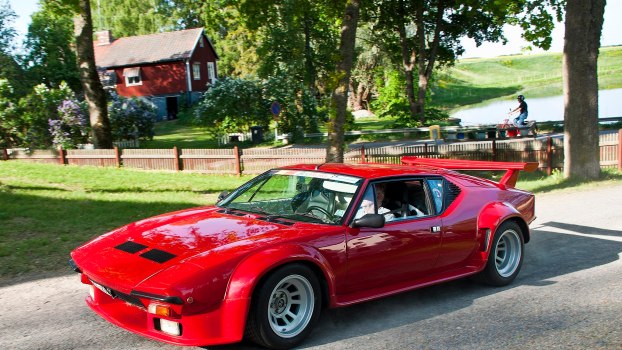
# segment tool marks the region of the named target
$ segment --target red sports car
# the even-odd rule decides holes
[[[200,207],[167,214],[133,223],[96,238],[73,251],[70,263],[90,290],[85,302],[99,315],[122,328],[158,340],[179,345],[210,345],[238,342],[245,337],[265,347],[279,349],[294,347],[310,333],[323,307],[340,307],[467,276],[475,275],[488,284],[500,286],[512,282],[521,268],[524,244],[530,240],[529,223],[535,219],[533,194],[514,188],[519,170],[534,170],[538,164],[443,160],[404,157],[401,165],[371,164],[348,165],[342,164],[298,165],[268,171],[221,198],[215,206]],[[498,183],[451,170],[506,170]]]

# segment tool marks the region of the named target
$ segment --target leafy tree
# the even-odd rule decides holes
[[[0,52],[7,54],[13,50],[14,46],[13,40],[16,36],[16,32],[12,25],[16,18],[16,14],[11,8],[7,0],[1,0],[0,3]]]
[[[563,58],[564,122],[564,174],[565,178],[596,179],[600,176],[599,153],[598,110],[598,82],[597,65],[604,14],[605,0],[584,1],[580,0],[567,0],[565,26],[565,34]]]
[[[262,89],[260,81],[226,77],[218,80],[212,86],[204,95],[202,99],[197,106],[195,118],[198,124],[209,126],[215,126],[219,132],[238,132],[247,131],[250,126],[255,125],[267,127],[270,121],[269,106],[262,97]]]
[[[334,70],[335,64],[334,50],[338,42],[338,28],[336,24],[338,19],[334,14],[335,2],[329,1],[287,0],[246,0],[241,3],[240,11],[249,29],[257,31],[260,41],[257,46],[257,54],[261,58],[258,69],[258,75],[263,78],[280,75],[286,75],[303,82],[309,88],[313,90],[321,89],[326,86],[329,75]]]
[[[339,49],[340,60],[337,66],[336,74],[335,78],[337,83],[333,93],[334,114],[330,116],[328,124],[328,143],[326,157],[327,162],[343,163],[344,147],[344,126],[346,122],[347,112],[347,98],[352,67],[354,58],[356,37],[360,8],[360,0],[348,0],[345,6],[344,16],[341,25],[341,35]]]
[[[64,80],[76,93],[81,91],[80,79],[77,71],[76,55],[73,49],[73,13],[70,7],[60,2],[47,0],[41,2],[41,8],[31,16],[32,21],[29,26],[25,44],[28,53],[23,57],[24,66],[28,67],[28,73],[33,79],[43,83],[50,87],[58,86]]]
[[[349,90],[349,106],[352,111],[370,108],[372,95],[377,95],[382,99],[382,94],[378,95],[379,89],[375,87],[384,85],[382,84],[378,85],[375,83],[383,81],[378,77],[382,77],[390,69],[390,61],[386,53],[383,49],[382,44],[378,42],[373,32],[368,25],[363,25],[358,29],[355,62],[352,72]]]
[[[11,8],[8,2],[4,0],[0,0],[0,79],[7,79],[11,86],[11,94],[22,95],[27,93],[28,89],[28,85],[24,78],[24,73],[17,61],[13,53],[15,49],[15,45],[14,40],[17,34],[13,27],[13,23],[16,17],[15,13]]]
[[[241,77],[255,75],[259,59],[256,52],[256,46],[258,39],[255,32],[248,29],[239,11],[240,1],[232,0],[210,1],[199,2],[192,0],[170,0],[171,17],[177,19],[175,29],[203,27],[219,55],[219,71],[221,75]]]
[[[478,45],[485,41],[504,41],[502,26],[507,23],[516,23],[529,30],[523,35],[537,46],[547,49],[550,45],[550,33],[553,27],[553,16],[549,14],[547,6],[558,4],[556,0],[541,1],[529,0],[502,0],[490,1],[468,0],[463,1],[439,0],[375,0],[369,14],[373,26],[381,40],[387,43],[386,47],[394,52],[392,57],[399,57],[399,65],[405,76],[406,88],[411,116],[422,124],[426,123],[425,109],[426,95],[433,72],[439,66],[451,64],[463,51],[460,41],[462,37],[467,36],[474,39]],[[555,7],[558,17],[560,16],[559,7]]]
[[[78,15],[74,22],[75,28],[78,68],[86,100],[89,108],[90,122],[93,133],[93,139],[95,148],[112,148],[112,138],[109,119],[107,113],[106,96],[96,70],[93,45],[93,35],[90,2],[89,0],[77,0]],[[67,4],[76,0],[65,0]]]
[[[304,132],[314,133],[319,131],[319,123],[325,119],[325,114],[319,107],[313,91],[306,87],[304,83],[289,76],[280,75],[270,78],[264,84],[263,92],[264,96],[265,104],[269,106],[273,101],[278,101],[282,109],[278,119],[278,130],[284,133],[290,133],[294,135],[293,141],[302,139]]]
[[[104,30],[112,30],[115,37],[121,37],[150,34],[168,30],[174,27],[172,20],[171,14],[173,3],[168,1],[156,0],[143,1],[141,0],[108,0],[106,1],[98,1],[92,9],[93,26],[97,31]]]

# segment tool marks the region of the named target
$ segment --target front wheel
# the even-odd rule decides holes
[[[495,233],[491,251],[485,268],[480,274],[481,280],[488,284],[496,286],[505,286],[512,282],[518,274],[522,265],[523,258],[524,242],[522,231],[519,225],[511,221],[506,221],[498,227]]]
[[[313,326],[319,317],[321,308],[321,298],[320,285],[318,279],[312,270],[305,265],[297,264],[283,266],[271,273],[255,292],[246,328],[246,334],[249,339],[262,346],[274,349],[288,349],[300,343],[311,331]]]

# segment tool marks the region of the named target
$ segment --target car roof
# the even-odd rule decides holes
[[[359,177],[371,180],[385,177],[406,176],[429,175],[437,175],[446,174],[447,170],[436,168],[405,165],[393,164],[382,164],[376,163],[354,164],[330,163],[324,163],[322,164],[301,164],[283,167],[279,169],[298,170],[312,170]]]

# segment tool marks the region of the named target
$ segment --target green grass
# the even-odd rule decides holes
[[[521,173],[516,187],[525,190],[536,193],[541,193],[564,190],[588,190],[593,187],[598,187],[617,184],[618,185],[622,183],[622,172],[612,169],[604,169],[601,173],[600,179],[596,181],[589,181],[570,179],[564,179],[563,174],[558,171],[554,171],[552,175],[548,176],[544,173],[540,172],[528,173]]]
[[[0,163],[0,278],[39,271],[52,271],[65,269],[70,250],[90,239],[122,225],[144,218],[175,210],[214,203],[221,190],[232,190],[251,177],[219,176],[188,173],[153,172],[125,169],[47,165],[12,161]]]
[[[70,251],[81,244],[112,229],[134,221],[171,211],[214,203],[221,190],[230,190],[249,180],[250,176],[243,177],[206,175],[193,173],[155,172],[126,169],[65,166],[26,163],[17,161],[0,162],[0,283],[16,276],[57,271],[66,271]],[[537,173],[522,174],[517,187],[538,193],[562,189],[617,183],[622,179],[622,173],[607,171],[600,181],[587,183],[567,181],[558,173],[550,177]]]
[[[219,148],[218,143],[213,133],[206,127],[195,126],[183,120],[171,120],[157,123],[155,127],[155,136],[153,140],[149,141],[141,141],[141,148],[157,149],[172,148],[176,146],[179,148]]]
[[[525,94],[532,98],[558,95],[562,94],[562,53],[546,53],[546,54],[505,56],[485,59],[465,59],[460,61],[453,67],[444,70],[436,74],[436,82],[432,90],[433,97],[431,104],[448,110],[463,106],[478,103],[488,100],[520,94]],[[601,48],[598,64],[599,85],[601,89],[622,88],[622,46]]]

